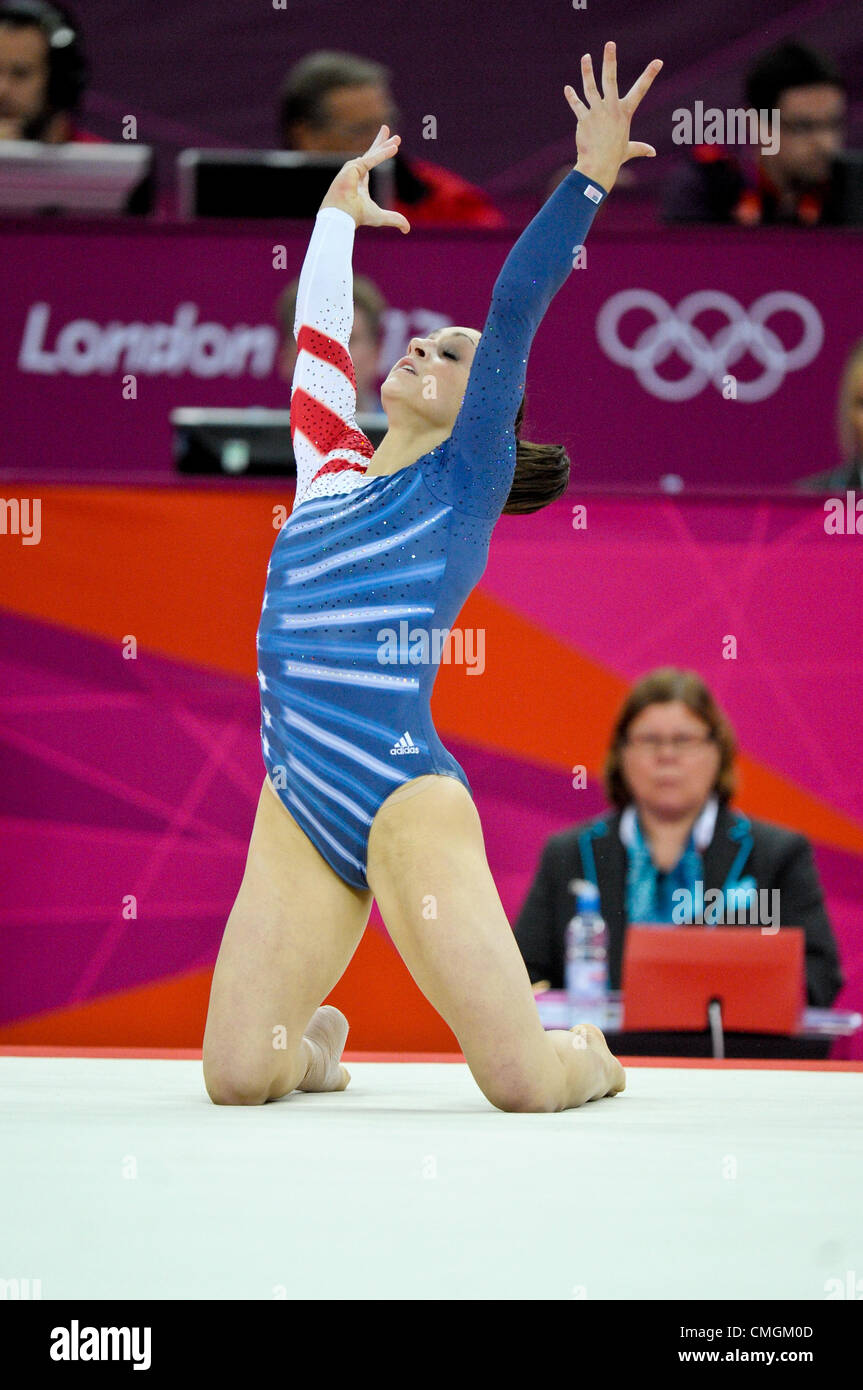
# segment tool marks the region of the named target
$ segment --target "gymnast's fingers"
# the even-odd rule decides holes
[[[604,97],[611,97],[616,99],[618,95],[617,79],[616,46],[614,42],[610,41],[605,44],[603,59],[602,79],[603,93]]]
[[[580,119],[587,114],[588,108],[581,100],[576,91],[572,86],[568,84],[564,88],[564,94],[567,101],[576,116]]]
[[[393,211],[384,210],[380,210],[380,220],[378,225],[391,226],[397,227],[405,234],[409,233],[411,229],[408,221],[403,215]]]
[[[623,99],[623,103],[631,114],[638,106],[663,66],[662,60],[652,60]]]
[[[588,103],[599,102],[602,98],[597,86],[593,70],[591,54],[583,55],[581,62],[582,78],[585,93]]]
[[[397,151],[401,137],[397,134],[381,139],[382,132],[388,129],[382,125],[381,130],[369,150],[359,158],[367,171],[394,155]]]

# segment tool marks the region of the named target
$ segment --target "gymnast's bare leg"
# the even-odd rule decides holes
[[[584,1024],[571,1031],[543,1031],[526,971],[489,871],[478,813],[466,789],[452,777],[424,776],[398,790],[381,807],[372,825],[368,869],[371,892],[347,886],[323,859],[267,785],[262,788],[243,881],[227,925],[214,972],[203,1050],[205,1086],[215,1104],[255,1105],[301,1090],[341,1090],[351,1078],[340,1062],[348,1025],[338,1009],[320,1005],[346,969],[367,924],[374,892],[391,937],[419,987],[455,1033],[479,1089],[496,1108],[508,1111],[559,1111],[623,1091],[626,1077],[598,1029]]]
[[[265,780],[261,791],[242,882],[224,933],[214,972],[203,1046],[204,1081],[210,1099],[217,1104],[255,1105],[293,1092],[341,1090],[349,1083],[349,1073],[340,1063],[348,1024],[337,1008],[320,1006],[344,972],[362,936],[370,914],[372,893],[348,886],[328,865]]]
[[[416,983],[455,1034],[473,1076],[484,1095],[497,1108],[508,1111],[559,1111],[623,1091],[625,1071],[609,1050],[601,1030],[585,1023],[569,1031],[543,1031],[526,969],[498,895],[487,862],[479,817],[471,796],[460,782],[448,776],[425,776],[415,796],[384,801],[372,824],[366,874],[390,935]]]

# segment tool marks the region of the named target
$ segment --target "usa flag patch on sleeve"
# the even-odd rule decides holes
[[[599,189],[592,185],[588,185],[584,190],[584,195],[597,204],[601,202],[602,194]]]

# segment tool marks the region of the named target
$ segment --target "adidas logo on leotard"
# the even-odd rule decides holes
[[[412,741],[409,731],[406,731],[390,750],[391,754],[399,755],[404,754],[419,754],[420,748]]]

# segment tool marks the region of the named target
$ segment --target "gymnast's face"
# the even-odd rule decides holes
[[[453,428],[465,393],[470,370],[480,336],[478,330],[462,327],[438,329],[426,338],[413,337],[410,341],[407,354],[392,369],[381,386],[381,400],[391,422],[415,416],[425,425]]]

